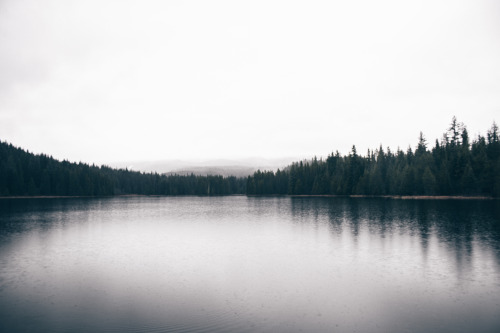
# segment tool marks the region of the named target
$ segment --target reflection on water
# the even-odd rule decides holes
[[[500,327],[500,207],[496,201],[414,201],[380,199],[316,198],[177,197],[171,198],[132,197],[105,199],[42,199],[0,200],[0,331],[80,332],[99,331],[138,332],[499,332]]]

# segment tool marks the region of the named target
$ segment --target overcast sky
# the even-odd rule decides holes
[[[363,154],[369,148],[416,145],[420,129],[431,142],[441,137],[453,115],[466,124],[471,134],[485,133],[500,113],[500,1],[465,0],[373,1],[115,1],[46,1],[0,0],[0,139],[37,153],[47,153],[57,158],[101,164],[119,161],[301,156],[325,156],[336,149],[346,154],[354,143]]]

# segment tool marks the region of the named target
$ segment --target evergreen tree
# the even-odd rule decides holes
[[[500,196],[500,143],[498,127],[495,122],[488,132],[487,139],[481,136],[471,141],[466,127],[454,117],[441,141],[435,139],[435,144],[431,151],[428,150],[427,141],[421,131],[415,151],[409,146],[406,152],[398,148],[395,154],[388,149],[386,154],[381,145],[376,151],[368,150],[366,156],[358,155],[356,147],[352,146],[350,153],[346,156],[341,156],[338,152],[330,154],[325,161],[315,158],[309,161],[302,161],[293,163],[279,173],[267,172],[262,184],[262,194],[276,194],[278,179],[286,179],[287,189],[282,188],[281,193],[296,194],[323,194],[346,195],[356,194],[379,195],[387,194],[398,195],[477,195]],[[248,177],[247,184],[252,184],[263,177],[260,172]],[[266,181],[273,185],[272,190],[265,186]],[[248,187],[251,192],[253,184]]]

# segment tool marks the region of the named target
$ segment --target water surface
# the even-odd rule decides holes
[[[484,332],[500,332],[500,208],[497,201],[416,201],[357,198],[130,197],[95,199],[16,199],[0,200],[0,331],[5,332],[91,332]]]

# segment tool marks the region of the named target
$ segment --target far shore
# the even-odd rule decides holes
[[[389,199],[412,200],[498,200],[499,198],[484,196],[456,196],[450,195],[444,196],[422,195],[326,195],[275,195],[271,194],[269,195],[245,195],[251,197],[277,197],[275,196],[284,197],[322,197],[326,198],[330,197],[335,198],[384,198]],[[0,199],[44,199],[67,198],[103,198],[126,197],[181,197],[192,196],[205,197],[207,196],[195,195],[153,195],[131,194],[123,194],[125,195],[102,196],[39,196],[41,195],[33,196],[0,196]],[[218,196],[214,195],[210,197],[233,196],[246,196],[243,194],[234,194],[230,195],[220,195]]]
[[[134,194],[124,194],[122,195],[98,196],[44,196],[40,195],[34,196],[0,196],[0,200],[3,199],[46,199],[67,198],[104,198],[127,197],[187,197],[191,196],[195,197],[208,197],[205,195],[156,195]],[[210,197],[233,196],[245,196],[245,194],[232,194],[228,195],[213,195]]]
[[[496,198],[487,196],[459,196],[449,195],[445,196],[423,195],[289,195],[292,197],[338,197],[361,198],[384,198],[391,199],[414,200],[494,200],[500,198]]]
[[[114,197],[112,196],[42,196],[39,195],[35,196],[0,196],[0,199],[44,199],[63,198],[96,198],[101,197],[99,198],[106,197]]]

